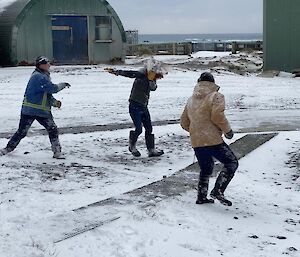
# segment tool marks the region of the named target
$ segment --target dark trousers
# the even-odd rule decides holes
[[[145,131],[145,135],[151,135],[153,130],[150,113],[149,112],[148,107],[138,103],[131,101],[129,105],[129,112],[135,127],[135,131],[134,132],[137,138],[141,133],[142,135],[143,127],[144,125]]]
[[[214,167],[214,158],[221,162],[224,166],[224,168],[218,177],[215,185],[215,189],[219,190],[223,193],[234,175],[238,167],[238,161],[235,155],[230,148],[226,143],[222,143],[222,144],[214,146],[203,147],[195,148],[194,150],[201,170],[200,173],[199,184],[198,189],[199,187],[199,193],[202,193],[203,196],[206,197],[208,188],[209,178],[212,175]]]
[[[10,140],[7,145],[7,150],[12,151],[17,147],[20,142],[27,134],[33,122],[36,120],[47,130],[51,144],[53,153],[54,152],[61,151],[61,147],[59,141],[59,133],[56,125],[53,119],[53,117],[47,118],[40,117],[36,116],[32,116],[21,114],[21,117],[18,130],[13,136]]]

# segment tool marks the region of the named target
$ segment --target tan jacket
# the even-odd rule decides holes
[[[225,109],[225,100],[223,95],[218,92],[219,88],[216,84],[209,82],[199,82],[196,86],[194,90],[193,96],[189,99],[187,104],[181,117],[181,127],[190,133],[191,141],[193,148],[201,147],[218,145],[223,143],[222,134],[230,132],[231,128],[227,119],[224,113]]]

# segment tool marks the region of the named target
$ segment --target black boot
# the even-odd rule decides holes
[[[209,177],[204,177],[206,178],[201,177],[198,186],[198,195],[197,199],[196,204],[210,204],[214,203],[214,200],[212,199],[208,199],[207,197],[209,182]]]
[[[215,184],[215,186],[210,195],[213,199],[216,199],[220,201],[220,203],[226,206],[232,206],[232,202],[225,198],[224,193],[227,187],[231,181],[234,176],[234,174],[228,174],[224,169],[219,175]]]
[[[10,151],[6,148],[3,149],[1,149],[0,152],[0,156],[3,156],[9,153],[10,152],[12,151]]]
[[[146,140],[146,144],[148,151],[148,156],[151,157],[158,157],[164,154],[164,151],[160,150],[156,150],[155,148],[155,144],[154,135],[152,134],[146,134],[145,138]]]
[[[132,155],[136,157],[140,157],[141,155],[141,154],[136,148],[136,144],[138,137],[135,132],[136,131],[130,131],[129,142],[129,150],[132,154]]]
[[[232,202],[230,200],[226,199],[224,195],[221,191],[214,188],[210,194],[210,195],[213,199],[217,199],[220,203],[226,206],[232,206]]]
[[[50,142],[52,143],[53,158],[56,159],[66,159],[66,156],[62,153],[62,149],[60,144],[58,140]]]
[[[213,204],[214,202],[214,200],[213,199],[203,198],[199,198],[199,195],[198,198],[196,202],[196,204],[200,205],[203,204]]]

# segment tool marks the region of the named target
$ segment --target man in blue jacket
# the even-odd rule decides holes
[[[51,112],[51,106],[59,108],[61,107],[61,102],[55,99],[52,95],[62,90],[67,87],[69,88],[70,84],[66,83],[54,84],[51,81],[49,69],[50,69],[50,62],[45,56],[41,56],[36,59],[36,68],[29,81],[26,89],[22,106],[21,115],[18,131],[12,137],[5,148],[0,151],[0,156],[5,155],[15,149],[23,138],[27,135],[29,129],[34,121],[36,120],[48,131],[53,153],[53,158],[62,159],[61,146],[59,140],[59,133]]]

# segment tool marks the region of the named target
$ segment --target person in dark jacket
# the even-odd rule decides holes
[[[18,130],[9,141],[6,147],[0,151],[0,156],[13,151],[27,134],[33,122],[36,120],[47,130],[50,140],[53,153],[53,158],[62,158],[61,147],[59,140],[59,136],[58,129],[53,119],[51,111],[51,106],[61,108],[62,103],[54,98],[52,94],[56,93],[67,87],[69,88],[70,84],[66,83],[54,84],[51,81],[49,69],[50,69],[50,64],[48,58],[41,56],[36,59],[36,69],[32,74],[26,89],[22,106],[20,122]]]
[[[128,71],[111,69],[107,69],[108,72],[117,76],[122,76],[135,79],[131,92],[129,99],[129,112],[136,130],[130,131],[129,140],[129,151],[136,157],[140,157],[141,153],[137,150],[136,145],[138,138],[142,133],[142,128],[144,125],[145,131],[145,135],[146,145],[148,152],[149,157],[157,157],[162,155],[165,153],[161,150],[155,150],[155,139],[153,133],[151,118],[148,107],[149,100],[151,91],[155,91],[157,88],[156,80],[163,78],[163,74],[157,71],[145,68],[138,71]]]

